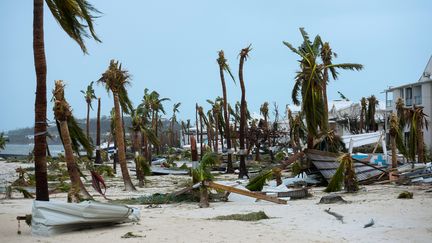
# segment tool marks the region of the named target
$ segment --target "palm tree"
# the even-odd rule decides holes
[[[175,146],[175,139],[174,126],[177,122],[176,115],[176,113],[180,111],[179,110],[178,108],[180,107],[181,103],[179,102],[180,103],[175,103],[173,106],[173,114],[171,118],[171,136],[172,134],[171,141],[171,145],[174,146]]]
[[[322,87],[322,71],[323,66],[316,62],[320,52],[321,39],[317,35],[312,43],[308,35],[303,28],[300,28],[300,32],[303,38],[303,42],[301,46],[295,49],[289,42],[283,42],[290,50],[301,57],[300,64],[300,69],[297,73],[292,93],[292,100],[295,105],[301,105],[306,121],[308,133],[308,138],[307,140],[308,148],[313,148],[314,142],[314,138],[318,136],[319,128],[323,128],[325,122],[324,113],[324,107]],[[301,101],[297,98],[301,93]]]
[[[268,102],[264,102],[261,106],[260,109],[260,113],[264,118],[264,126],[265,132],[267,135],[267,139],[269,148],[269,152],[272,158],[272,152],[270,147],[271,147],[270,135],[270,131],[268,123],[269,115],[269,104]],[[257,150],[257,153],[259,153],[259,150]]]
[[[81,90],[81,94],[82,92],[86,101],[87,106],[87,110],[86,127],[86,134],[89,140],[90,140],[89,130],[90,126],[90,109],[92,109],[93,110],[91,102],[92,102],[92,100],[97,98],[95,95],[95,93],[93,87],[93,82],[94,84],[93,80],[87,87],[86,91]]]
[[[121,64],[117,61],[111,60],[108,68],[102,75],[102,77],[97,81],[104,84],[107,92],[112,91],[114,99],[115,117],[115,131],[116,141],[118,148],[118,156],[124,182],[125,190],[130,191],[134,191],[136,190],[130,178],[127,166],[126,159],[125,150],[124,133],[122,123],[120,108],[120,103],[119,96],[127,96],[127,92],[125,86],[129,84],[129,75],[128,71],[122,69]]]
[[[367,101],[365,97],[362,97],[361,101],[360,102],[361,106],[360,121],[360,133],[363,133],[365,129],[365,117],[367,110]]]
[[[368,130],[377,131],[378,128],[376,123],[375,121],[376,107],[377,107],[379,103],[375,96],[373,95],[368,98],[367,97],[368,103],[368,107],[367,118],[369,126]]]
[[[161,112],[165,115],[165,111],[162,102],[171,100],[168,98],[160,98],[159,92],[153,91],[149,94],[147,89],[145,89],[145,93],[144,98],[146,101],[148,105],[151,112],[151,121],[152,127],[156,136],[157,137],[158,137],[159,123],[158,124],[159,116],[159,112]],[[156,153],[159,154],[159,146],[156,146]]]
[[[397,164],[396,149],[397,145],[396,142],[396,138],[401,135],[400,134],[399,123],[396,113],[392,113],[390,117],[390,127],[389,132],[390,136],[390,140],[392,155],[392,168],[395,169],[397,168]]]
[[[348,63],[337,64],[333,64],[332,61],[333,57],[337,59],[337,54],[333,52],[328,42],[323,43],[321,42],[321,51],[320,53],[322,62],[324,66],[323,68],[322,83],[322,88],[324,103],[324,118],[323,129],[324,131],[328,130],[328,109],[327,88],[327,84],[329,81],[329,77],[328,72],[330,71],[334,80],[338,80],[338,73],[337,69],[352,70],[360,71],[364,67],[360,64]]]
[[[218,57],[217,61],[219,65],[219,71],[221,82],[223,94],[223,106],[225,126],[225,137],[227,145],[228,154],[227,161],[227,173],[233,173],[234,171],[232,163],[231,139],[230,130],[228,107],[227,94],[225,80],[224,76],[224,72],[227,72],[233,80],[235,82],[234,76],[233,76],[227,63],[227,60],[225,59],[223,50],[222,50],[218,52]],[[222,147],[223,145],[223,140],[222,142]]]
[[[46,88],[46,82],[47,68],[45,54],[44,29],[44,12],[44,0],[34,0],[33,23],[33,48],[36,77],[35,119],[34,134],[34,146],[36,189],[36,200],[45,201],[49,200],[47,177],[46,153],[47,147],[46,137],[47,131],[47,118],[46,111],[47,107]],[[76,41],[84,53],[88,53],[82,37],[91,37],[100,43],[99,39],[96,35],[93,27],[94,13],[100,13],[86,0],[68,0],[63,1],[45,0],[51,12],[64,31],[75,41]],[[87,34],[87,27],[89,31],[91,35]]]
[[[414,161],[416,152],[418,157],[418,162],[425,162],[424,149],[424,139],[423,130],[424,128],[428,129],[428,125],[427,116],[423,111],[423,107],[413,105],[412,109],[406,109],[406,113],[405,116],[407,120],[407,124],[410,129],[409,136],[409,150],[408,148],[410,158]]]
[[[72,190],[79,193],[86,199],[92,199],[91,195],[88,193],[81,180],[78,168],[74,158],[73,150],[74,150],[72,145],[73,143],[70,136],[68,123],[73,119],[71,110],[69,105],[64,96],[64,83],[60,80],[55,80],[55,87],[53,91],[54,110],[54,114],[56,119],[60,126],[60,133],[64,148],[65,152],[65,158],[67,166],[68,173],[72,184]]]
[[[246,129],[247,123],[246,125],[247,114],[246,94],[244,82],[243,71],[244,62],[247,60],[249,52],[251,51],[251,44],[247,47],[242,49],[239,55],[240,56],[239,69],[239,79],[241,87],[241,91],[242,95],[241,96],[240,119],[240,129],[239,133],[240,145],[241,154],[240,152],[240,167],[239,178],[243,178],[244,176],[248,176],[245,160],[245,135]]]

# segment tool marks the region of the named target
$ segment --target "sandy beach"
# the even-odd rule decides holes
[[[263,201],[239,200],[211,203],[210,208],[200,209],[197,203],[184,203],[166,204],[155,207],[148,207],[148,205],[133,205],[141,209],[141,219],[139,223],[124,224],[110,227],[82,230],[49,237],[36,237],[31,235],[31,229],[22,221],[21,226],[21,235],[17,234],[17,215],[31,214],[32,199],[22,199],[19,194],[12,195],[18,199],[0,200],[0,217],[2,242],[123,242],[288,242],[429,242],[432,237],[432,199],[431,186],[397,186],[391,184],[363,186],[357,194],[339,193],[349,204],[318,204],[321,197],[326,194],[321,186],[310,189],[312,196],[306,199],[290,200],[286,206]],[[185,176],[149,176],[147,186],[134,193],[122,192],[120,177],[109,182],[110,187],[107,192],[108,198],[126,198],[174,191],[180,188],[189,178]],[[256,212],[262,210],[271,218],[253,222],[225,221],[210,219],[216,216],[243,213]],[[405,189],[414,193],[414,199],[396,199],[397,195]],[[51,200],[66,201],[66,193],[51,194]],[[323,210],[328,209],[344,216],[343,223]],[[127,231],[143,237],[125,239],[121,238]],[[375,223],[372,227],[363,228],[372,218]],[[8,163],[9,168],[14,168],[13,164]],[[96,200],[103,200],[99,196]]]

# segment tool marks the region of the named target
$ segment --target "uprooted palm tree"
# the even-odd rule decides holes
[[[36,92],[35,105],[34,148],[36,187],[36,200],[45,201],[49,200],[46,159],[47,143],[46,139],[47,131],[47,116],[46,112],[47,108],[46,77],[47,73],[47,69],[45,53],[44,30],[44,0],[34,0],[33,21],[33,44],[34,62],[36,74]],[[94,14],[100,13],[86,0],[67,0],[63,1],[45,0],[51,12],[64,31],[75,41],[76,41],[84,53],[88,53],[82,37],[92,38],[99,42],[101,41],[96,35],[93,26]],[[86,32],[88,27],[90,35]]]
[[[90,140],[89,129],[90,131],[90,109],[92,109],[93,111],[92,104],[92,100],[97,98],[95,95],[95,93],[93,87],[93,82],[94,84],[93,80],[87,87],[86,91],[81,90],[80,92],[84,94],[84,96],[87,106],[86,128],[86,134],[88,139]]]
[[[225,137],[227,145],[228,154],[227,159],[227,173],[233,173],[234,171],[232,163],[231,139],[230,129],[229,114],[228,107],[227,94],[225,81],[224,72],[227,72],[230,76],[235,83],[235,81],[234,77],[232,74],[226,59],[225,59],[223,50],[221,50],[218,54],[219,56],[217,60],[217,61],[219,65],[219,71],[221,82],[223,94],[223,113],[225,124]],[[222,140],[222,144],[223,146],[223,142]]]
[[[240,170],[239,174],[239,178],[243,178],[244,176],[248,177],[248,173],[247,171],[245,159],[246,155],[245,144],[245,137],[247,122],[246,124],[247,114],[246,93],[244,80],[243,69],[244,63],[247,59],[250,51],[252,50],[250,45],[247,47],[242,49],[239,55],[240,56],[239,67],[239,80],[241,87],[241,100],[240,113],[239,140],[240,146],[240,164],[239,168]]]
[[[345,191],[350,192],[354,192],[358,191],[358,184],[356,174],[354,167],[354,163],[350,153],[346,153],[339,157],[338,160],[340,164],[324,192],[331,192],[340,191],[342,187],[342,184],[344,184]]]
[[[201,183],[200,192],[200,207],[205,208],[209,207],[208,193],[208,189],[206,185],[205,187],[205,182],[213,179],[214,178],[212,174],[211,173],[211,168],[219,163],[219,161],[218,157],[216,153],[208,152],[206,153],[205,153],[199,164],[198,168],[194,169],[192,169],[192,174],[193,182],[194,184],[199,182]],[[195,139],[193,139],[193,144],[195,144]]]
[[[59,125],[60,129],[60,133],[64,148],[65,152],[65,158],[67,166],[68,173],[72,184],[72,191],[76,194],[81,195],[77,198],[91,199],[92,198],[84,186],[80,178],[79,170],[74,158],[73,142],[72,142],[68,123],[76,123],[74,119],[69,105],[64,96],[64,83],[60,80],[55,81],[55,87],[53,91],[54,111],[55,118]],[[77,132],[82,131],[79,128]]]
[[[115,133],[116,141],[118,148],[118,156],[125,188],[125,190],[130,191],[134,191],[136,190],[131,180],[127,166],[126,160],[125,147],[124,132],[122,124],[122,118],[120,110],[120,101],[119,96],[127,97],[126,85],[129,84],[129,79],[130,77],[128,71],[122,69],[121,63],[120,65],[118,61],[111,60],[108,69],[103,73],[101,78],[97,81],[104,84],[107,92],[111,91],[113,95],[114,99],[115,119]]]

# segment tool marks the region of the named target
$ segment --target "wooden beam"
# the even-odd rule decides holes
[[[236,193],[242,195],[272,202],[279,204],[287,204],[287,201],[285,200],[280,199],[257,193],[240,189],[220,184],[212,182],[213,181],[208,181],[204,182],[204,185],[214,189],[222,190],[227,191],[232,193]]]

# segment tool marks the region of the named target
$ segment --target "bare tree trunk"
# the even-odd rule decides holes
[[[118,153],[119,161],[122,173],[122,175],[126,191],[134,191],[136,190],[133,184],[132,183],[127,166],[125,150],[124,137],[122,122],[122,119],[120,111],[119,99],[118,94],[114,93],[114,99],[115,111],[116,115],[115,117],[116,121],[115,132],[118,149],[117,148]]]
[[[41,201],[49,201],[47,177],[46,152],[47,146],[46,135],[47,131],[46,116],[47,103],[46,94],[46,75],[47,71],[44,44],[44,27],[43,16],[44,0],[34,0],[33,19],[33,48],[36,78],[35,116],[34,137],[34,151],[36,187],[36,200]]]
[[[396,149],[396,138],[395,136],[391,136],[390,139],[391,144],[392,158],[392,169],[396,169],[397,168],[397,164]]]
[[[200,145],[200,159],[204,158],[203,157],[203,152],[204,154],[203,147],[203,120],[201,114],[199,115],[200,117],[200,142],[201,140]]]
[[[88,140],[91,141],[90,134],[89,135],[90,131],[89,133],[90,127],[90,103],[87,102],[87,110],[86,125],[86,135]]]
[[[82,195],[84,199],[90,199],[92,198],[84,186],[80,178],[80,176],[77,165],[74,158],[73,152],[72,145],[69,132],[68,127],[67,121],[58,121],[60,122],[60,126],[64,149],[65,151],[65,158],[67,166],[68,173],[72,184],[72,190],[75,189],[79,189],[79,194],[81,194]]]
[[[98,164],[102,164],[101,154],[100,149],[101,151],[100,144],[100,139],[101,135],[100,126],[100,121],[101,103],[100,98],[98,98],[98,108],[97,115],[97,119],[96,142],[96,152],[95,163]],[[109,144],[108,142],[108,146],[109,148]]]
[[[227,159],[227,173],[234,173],[234,171],[232,161],[231,142],[230,129],[228,113],[228,109],[227,94],[226,87],[223,70],[223,66],[220,66],[220,77],[222,86],[223,96],[223,106],[225,125],[225,137],[227,145],[228,154]],[[222,139],[222,143],[223,145],[223,141]]]
[[[243,178],[244,176],[248,176],[245,159],[246,154],[245,153],[245,142],[246,120],[246,95],[244,82],[243,75],[243,68],[244,62],[247,56],[248,48],[246,48],[241,51],[240,55],[239,70],[239,77],[241,88],[241,97],[240,120],[240,129],[239,133],[240,145],[240,167],[239,178]]]
[[[217,154],[218,152],[218,148],[219,136],[218,131],[219,127],[219,123],[217,114],[216,112],[216,117],[214,114],[215,126],[215,144],[214,149]]]
[[[323,96],[324,108],[323,118],[324,122],[321,124],[323,125],[322,130],[327,132],[329,124],[328,117],[328,104],[327,91],[328,73],[328,69],[324,67],[324,71],[322,83],[322,92]]]

